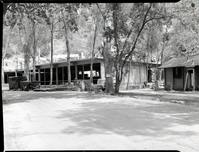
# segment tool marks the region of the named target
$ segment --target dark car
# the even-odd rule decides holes
[[[97,84],[97,88],[100,89],[104,91],[106,87],[106,80],[104,79],[98,79]],[[115,88],[116,81],[117,80],[113,79],[114,87]]]

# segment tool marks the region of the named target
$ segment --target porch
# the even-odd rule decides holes
[[[70,65],[71,75],[71,82],[74,82],[74,80],[86,80],[90,79],[90,73],[91,59],[83,59],[79,60],[75,60],[71,61]],[[54,85],[58,85],[63,84],[68,82],[68,71],[67,62],[56,62],[58,63],[53,63],[53,79],[52,84]],[[50,83],[50,64],[44,64],[40,65],[36,65],[36,69],[38,70],[37,76],[36,74],[36,79],[41,82],[41,85],[49,85]],[[104,78],[103,63],[101,58],[94,58],[93,65],[93,83],[96,84],[97,84],[97,80],[100,79]]]

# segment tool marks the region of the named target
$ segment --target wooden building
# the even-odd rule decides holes
[[[120,88],[126,89],[127,84],[128,80],[128,76],[130,76],[129,79],[129,87],[142,84],[147,81],[147,76],[148,72],[147,65],[146,63],[131,62],[131,70],[130,75],[126,74],[123,78]],[[75,79],[82,80],[86,80],[90,79],[90,70],[91,58],[87,59],[85,59],[71,60],[71,79],[72,83]],[[65,83],[67,83],[68,78],[67,69],[67,61],[63,62],[57,62],[53,63],[53,85],[57,85]],[[42,86],[43,85],[49,85],[50,81],[50,63],[46,64],[44,64],[36,65],[37,72],[36,76],[36,80],[40,81]],[[93,84],[97,84],[98,79],[106,80],[105,79],[105,73],[104,62],[103,58],[94,58],[93,65]],[[153,68],[157,65],[155,64],[150,64],[148,66]]]
[[[177,90],[185,90],[183,91],[190,90],[199,90],[199,54],[195,55],[192,55],[187,57],[183,57],[173,58],[158,68],[160,68],[164,69],[165,89],[168,90],[172,90],[170,89]]]
[[[70,64],[71,74],[71,81],[73,81],[76,79],[81,80],[85,80],[90,79],[90,67],[91,59],[80,59],[76,60],[71,60]],[[67,61],[63,61],[65,62],[57,62],[53,63],[53,83],[51,84],[56,85],[66,83],[67,83],[68,78],[67,69]],[[49,85],[50,81],[50,63],[46,64],[42,64],[36,65],[36,68],[38,72],[36,78],[37,80],[41,82],[41,85]],[[93,83],[96,84],[98,79],[104,79],[104,75],[103,71],[104,68],[103,63],[103,59],[99,58],[94,58],[93,65]]]
[[[130,69],[131,67],[130,73],[126,73],[123,77],[122,84],[121,82],[120,89],[126,89],[128,81],[129,81],[129,89],[139,86],[144,84],[144,82],[148,81],[148,75],[150,75],[148,72],[148,67],[151,68],[155,68],[157,64],[151,64],[153,63],[148,64],[144,63],[134,62],[132,60],[131,64]],[[91,58],[87,58],[89,59],[79,59],[71,60],[71,79],[72,83],[75,79],[82,80],[89,80],[90,78],[90,70]],[[60,62],[54,62],[53,65],[53,80],[52,85],[57,85],[67,83],[68,79],[67,68],[67,61],[64,61]],[[50,83],[50,63],[47,63],[43,64],[39,64],[35,66],[36,68],[36,80],[40,81],[41,85],[49,85]],[[104,62],[103,58],[98,57],[95,57],[93,63],[93,84],[97,84],[98,79],[105,80],[105,73]],[[23,69],[19,69],[21,70],[11,71],[5,71],[4,73],[5,83],[9,83],[8,82],[9,77],[16,76],[22,76],[24,72]],[[33,71],[31,68],[30,73],[29,81],[30,80],[32,80]]]

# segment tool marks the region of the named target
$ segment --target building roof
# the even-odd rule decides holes
[[[164,68],[179,67],[192,67],[199,66],[199,54],[194,54],[196,55],[193,55],[185,57],[181,57],[173,58],[165,63],[158,68]]]
[[[91,58],[87,59],[83,58],[85,59],[81,59],[71,60],[70,62],[72,66],[73,64],[78,62],[83,61],[83,62],[91,60]],[[56,65],[60,64],[64,64],[67,65],[67,61],[63,61],[59,62],[53,62],[53,66],[54,65],[58,64]],[[42,64],[38,64],[35,66],[36,68],[42,66],[50,65],[50,61],[49,63]],[[99,60],[97,61],[102,60],[104,59],[102,58],[94,58],[94,62],[95,61]]]
[[[91,58],[83,58],[85,59],[80,59],[72,60],[70,61],[71,65],[73,65],[77,63],[79,63],[91,61]],[[64,65],[62,64],[67,65],[67,61],[63,61],[59,62],[53,62],[53,65]],[[39,67],[50,66],[50,61],[49,63],[39,64],[38,64],[34,67],[38,68]],[[94,57],[94,61],[102,61],[105,60],[101,57]],[[156,63],[148,63],[149,68],[150,67],[155,67],[156,65]],[[132,61],[132,63],[139,64],[139,62],[136,62]],[[140,63],[143,64],[148,64],[144,62],[143,62]],[[157,64],[157,66],[160,66],[160,64]],[[128,60],[127,62],[129,62]]]

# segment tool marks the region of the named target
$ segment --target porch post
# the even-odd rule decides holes
[[[77,64],[75,64],[75,79],[77,79]]]
[[[100,79],[105,79],[105,71],[104,62],[100,62]]]
[[[129,90],[129,84],[130,78],[131,74],[130,76],[131,70],[131,59],[129,62],[129,70],[128,74],[127,85],[126,90]]]
[[[44,71],[44,85],[46,85],[46,77],[45,68]]]
[[[185,92],[186,88],[188,77],[188,73],[189,75],[188,71],[187,69],[187,71],[185,80],[184,89]]]
[[[58,67],[56,65],[56,85],[58,85]]]
[[[64,84],[64,67],[62,67],[62,81]]]
[[[193,91],[195,91],[195,69],[193,67]]]
[[[29,81],[31,81],[31,71],[29,71]]]
[[[17,68],[15,71],[15,77],[17,77]]]
[[[6,74],[7,76],[6,75],[7,81],[6,79],[7,83],[9,83],[8,74]],[[5,76],[4,75],[4,77],[5,77]]]
[[[167,87],[166,85],[167,83],[166,74],[166,68],[162,69],[164,70],[164,87],[165,91]]]
[[[82,67],[83,71],[82,69],[83,81],[84,79],[84,65],[83,63]]]
[[[41,81],[40,70],[40,68],[38,68],[38,78],[39,80],[37,81]]]
[[[185,83],[184,82],[184,76],[185,72],[185,68],[186,67],[182,68],[182,75],[183,87]]]

